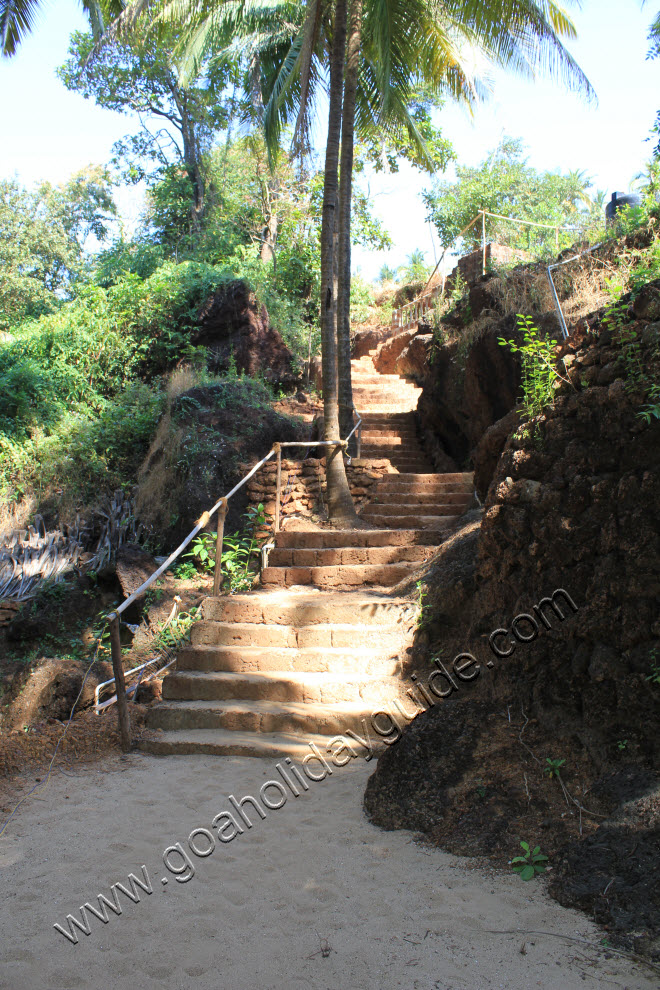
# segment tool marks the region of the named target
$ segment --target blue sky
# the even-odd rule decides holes
[[[651,3],[642,8],[638,0],[584,0],[582,8],[572,11],[579,37],[569,47],[597,91],[598,106],[590,105],[545,80],[532,83],[496,73],[492,98],[470,119],[465,112],[451,105],[442,110],[438,122],[463,163],[476,164],[505,134],[524,139],[531,164],[541,169],[585,169],[604,190],[627,189],[631,179],[650,155],[651,146],[646,140],[660,102],[660,61],[646,62],[646,32],[657,7]],[[69,34],[86,26],[79,5],[72,0],[58,0],[49,7],[15,59],[0,61],[0,89],[3,111],[3,140],[0,150],[0,177],[18,176],[26,185],[40,179],[60,181],[86,164],[107,162],[113,142],[130,130],[129,118],[97,108],[94,104],[66,91],[53,72],[65,60]],[[396,267],[415,247],[424,250],[433,262],[433,242],[419,194],[428,179],[405,167],[395,176],[372,176],[368,183],[374,206],[392,235],[396,247],[390,253],[377,255],[355,249],[354,262],[367,277],[374,277],[384,262]],[[140,206],[139,192],[131,188],[117,198],[127,220],[136,220]]]

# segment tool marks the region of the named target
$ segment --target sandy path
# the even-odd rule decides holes
[[[265,780],[275,778],[274,761],[243,758],[153,757],[137,753],[83,770],[71,778],[56,773],[45,790],[28,798],[0,842],[3,899],[0,987],[10,990],[61,990],[83,988],[118,990],[256,990],[382,990],[528,988],[616,987],[643,990],[656,986],[653,974],[622,958],[606,959],[587,948],[552,937],[486,934],[483,929],[540,929],[599,940],[603,935],[581,915],[558,906],[546,896],[542,882],[525,883],[415,842],[410,832],[383,832],[366,822],[360,804],[371,766],[360,760],[320,781],[261,820],[205,858],[192,856],[196,875],[183,884],[163,867],[162,851],[200,827],[209,829],[215,815],[228,807],[227,796],[256,795]],[[74,945],[52,927],[90,901],[132,873],[142,878],[141,865],[146,865],[154,890],[134,905],[119,892],[122,913],[105,924],[90,916],[91,934]],[[274,787],[266,792],[272,804],[280,799]],[[198,849],[204,850],[204,835],[198,835]],[[323,956],[320,939],[331,951]]]

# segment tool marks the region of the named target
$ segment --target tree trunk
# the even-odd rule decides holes
[[[346,40],[347,0],[336,0],[332,49],[330,60],[330,87],[329,116],[325,163],[321,242],[321,310],[322,370],[324,409],[324,440],[340,439],[339,427],[337,391],[337,355],[335,321],[334,266],[333,262],[338,190],[338,169],[342,108],[343,76]],[[326,469],[328,502],[330,521],[336,524],[352,524],[357,518],[348,486],[341,447],[326,448]]]
[[[191,216],[192,230],[195,236],[200,235],[202,220],[206,208],[205,195],[205,182],[200,163],[200,158],[195,130],[195,123],[188,113],[185,95],[179,103],[182,123],[181,129],[184,165],[192,186],[193,198],[191,205]]]
[[[278,215],[274,204],[279,198],[279,181],[274,178],[264,179],[260,177],[262,185],[262,208],[264,216],[264,225],[261,236],[260,256],[261,262],[273,261],[274,276],[276,276],[276,245],[278,230]]]
[[[355,109],[361,39],[363,0],[352,0],[348,33],[342,120],[341,157],[340,167],[338,269],[337,326],[339,423],[342,437],[348,436],[353,427],[353,401],[351,371],[350,310],[351,262],[351,220]],[[349,448],[353,453],[356,449],[356,442],[354,437]]]

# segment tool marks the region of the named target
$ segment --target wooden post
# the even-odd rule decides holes
[[[311,378],[311,349],[312,329],[310,325],[310,328],[308,342],[308,351],[307,374],[307,384],[309,385]]]
[[[222,570],[221,565],[224,534],[224,526],[228,505],[227,500],[223,499],[222,503],[218,509],[216,546],[213,596],[218,597],[222,580]]]
[[[109,617],[112,663],[116,689],[118,718],[121,746],[124,752],[130,751],[131,747],[130,722],[127,703],[124,673],[122,663],[119,620],[118,615],[114,613]]]
[[[486,223],[485,218],[486,214],[485,211],[481,211],[482,217],[482,275],[486,275]]]
[[[282,460],[281,447],[279,443],[273,444],[276,450],[277,460],[276,491],[275,518],[275,533],[278,533],[280,529],[280,509],[281,487],[281,464]]]

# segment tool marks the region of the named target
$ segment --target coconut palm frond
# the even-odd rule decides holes
[[[14,56],[23,39],[32,31],[42,7],[41,0],[0,0],[0,43],[2,55],[8,57]]]
[[[307,6],[307,10],[302,32],[302,42],[298,66],[300,78],[300,107],[294,130],[294,146],[303,147],[307,142],[310,129],[310,103],[309,96],[314,54],[326,0],[310,0]]]

